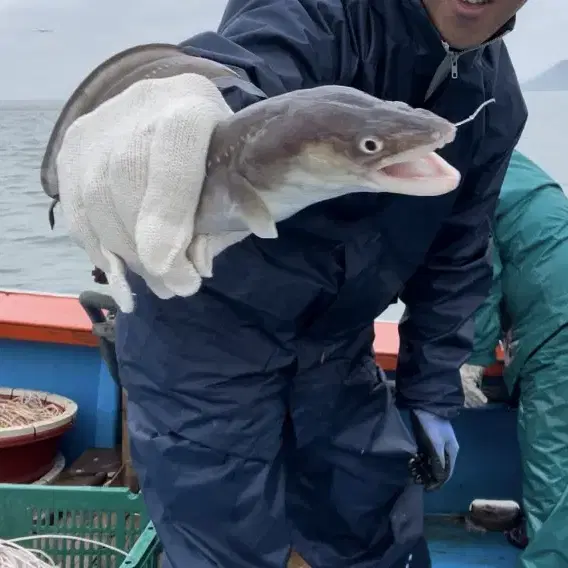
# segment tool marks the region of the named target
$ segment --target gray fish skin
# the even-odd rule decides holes
[[[40,178],[43,189],[51,197],[57,197],[59,193],[56,160],[68,128],[78,118],[92,111],[105,101],[122,92],[139,80],[171,77],[184,73],[193,73],[202,75],[212,80],[223,77],[234,77],[238,75],[226,66],[201,58],[187,55],[176,46],[170,44],[154,43],[141,45],[119,52],[99,65],[80,83],[64,106],[52,131],[42,160]]]
[[[460,174],[433,151],[454,140],[456,127],[448,121],[424,109],[413,109],[404,103],[384,101],[350,87],[338,86],[324,86],[288,93],[259,102],[239,111],[217,125],[211,138],[207,160],[207,171],[195,220],[195,234],[218,234],[248,231],[265,238],[277,237],[276,223],[315,203],[355,192],[385,192],[423,196],[440,195],[453,190],[459,184]],[[186,73],[195,73],[213,80],[240,75],[222,64],[183,53],[177,46],[168,44],[146,44],[120,52],[98,66],[77,88],[64,107],[50,137],[41,167],[41,182],[45,192],[53,198],[59,195],[56,161],[67,129],[77,119],[138,81],[151,78],[164,78]]]
[[[276,235],[275,227],[269,227],[269,217],[278,222],[317,202],[356,192],[385,192],[421,196],[441,195],[456,188],[461,177],[458,172],[433,151],[453,141],[457,130],[453,124],[426,109],[414,109],[404,103],[381,100],[347,86],[324,86],[284,94],[251,105],[219,124],[212,135],[208,156],[208,170],[196,219],[196,232],[209,234],[250,229],[254,233],[265,238]],[[395,164],[416,165],[422,160],[431,170],[415,180],[386,174]],[[375,150],[365,149],[364,142],[375,144]]]

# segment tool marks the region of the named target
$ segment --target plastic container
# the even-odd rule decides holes
[[[0,399],[8,400],[29,394],[37,394],[47,403],[52,403],[59,407],[61,411],[59,415],[23,426],[16,426],[8,428],[0,428],[0,483],[31,483],[40,478],[52,469],[56,458],[60,440],[64,433],[72,428],[78,409],[76,403],[65,397],[41,391],[24,389],[0,388]]]
[[[61,440],[60,449],[70,465],[90,448],[114,448],[120,441],[120,393],[105,364],[101,362],[99,350],[95,347],[31,341],[5,340],[0,337],[0,386],[51,392],[73,400],[79,408],[73,428],[66,433]],[[60,308],[64,311],[70,308],[65,304]],[[0,292],[0,305],[2,305],[2,296]]]
[[[106,543],[127,552],[127,556],[91,544],[60,538],[38,539],[22,542],[22,546],[43,550],[60,566],[67,568],[79,566],[96,566],[100,568],[159,568],[161,549],[154,529],[147,516],[141,494],[135,495],[125,488],[44,486],[34,485],[0,484],[0,539],[6,539],[43,534],[73,535]]]

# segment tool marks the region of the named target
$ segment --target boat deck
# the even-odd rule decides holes
[[[435,516],[426,518],[426,534],[431,557],[432,568],[515,568],[520,551],[508,543],[504,535],[497,533],[487,533],[471,532],[466,530],[463,522],[447,516]],[[293,553],[286,568],[311,568],[308,564],[297,554]],[[408,566],[425,566],[424,559],[419,557],[426,552],[421,549],[414,552],[414,557]]]
[[[69,462],[75,461],[87,448],[111,448],[115,446],[117,427],[120,421],[119,392],[101,359],[97,346],[97,339],[91,334],[91,322],[75,297],[4,291],[0,291],[0,371],[2,375],[2,386],[52,391],[74,400],[81,408],[75,427],[61,446]],[[476,498],[521,501],[521,460],[516,438],[516,411],[506,404],[491,404],[479,409],[465,409],[453,423],[460,443],[460,453],[453,478],[441,490],[424,495],[426,514],[437,515],[426,519],[426,534],[434,568],[515,568],[520,552],[507,542],[503,534],[470,532],[454,518],[440,516],[467,511],[472,500]],[[390,378],[394,378],[399,344],[397,323],[392,322],[375,322],[375,358]],[[502,368],[500,363],[489,369],[485,383],[495,382],[491,400],[504,402],[507,397],[502,398]],[[56,507],[50,501],[48,509]]]
[[[515,568],[520,551],[508,543],[504,535],[497,533],[482,533],[466,531],[463,524],[434,518],[428,518],[426,532],[432,560],[432,568],[479,568],[483,567],[500,568]]]

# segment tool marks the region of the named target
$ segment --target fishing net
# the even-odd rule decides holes
[[[0,429],[19,427],[30,425],[41,421],[50,419],[63,413],[64,409],[60,406],[45,400],[45,395],[40,395],[33,392],[25,392],[25,393],[7,398],[0,397]]]

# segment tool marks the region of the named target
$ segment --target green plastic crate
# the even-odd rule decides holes
[[[161,548],[153,526],[149,521],[141,495],[135,495],[126,488],[78,487],[0,484],[0,538],[8,539],[39,534],[65,534],[91,539],[109,544],[128,553],[126,557],[111,550],[86,543],[62,539],[38,539],[22,542],[22,546],[43,550],[60,566],[67,568],[159,568]]]

